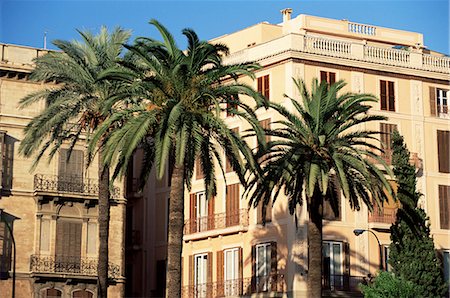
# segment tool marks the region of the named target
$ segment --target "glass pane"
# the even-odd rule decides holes
[[[450,253],[448,252],[444,252],[443,254],[444,272],[444,276],[446,281],[449,282],[450,280]]]
[[[333,270],[334,275],[342,275],[341,253],[341,244],[336,243],[334,244],[333,245]]]

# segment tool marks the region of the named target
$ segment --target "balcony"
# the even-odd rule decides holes
[[[185,237],[185,240],[191,240],[195,238],[209,237],[215,235],[235,233],[241,231],[247,230],[249,223],[249,217],[247,209],[239,209],[237,213],[232,214],[222,213],[214,214],[209,216],[193,218],[189,219],[185,221],[185,229],[184,233]]]
[[[338,275],[331,275],[329,276],[322,276],[322,289],[332,291],[355,292],[360,292],[359,285],[362,284],[367,284],[367,276],[360,276]]]
[[[36,174],[34,177],[34,190],[36,193],[47,194],[51,194],[66,195],[71,196],[76,195],[84,197],[97,197],[99,189],[98,180],[90,178],[85,178],[78,176],[68,176],[50,175]],[[120,194],[120,190],[118,187],[114,187],[114,191],[112,193],[112,198],[118,198]]]
[[[386,224],[390,225],[394,223],[396,219],[396,216],[397,208],[389,207],[380,208],[376,206],[374,206],[374,210],[371,214],[369,211],[369,215],[368,219],[369,223],[377,223]]]
[[[63,256],[50,256],[32,255],[30,258],[30,270],[33,275],[59,276],[64,277],[77,277],[82,278],[97,277],[97,266],[98,262],[96,258],[87,258]],[[109,263],[108,277],[112,279],[120,277],[120,267],[117,265]]]
[[[194,285],[184,286],[182,289],[182,297],[186,298],[197,297],[230,297],[228,296],[237,297],[250,296],[253,294],[265,294],[265,296],[275,297],[277,293],[284,293],[287,291],[286,282],[283,274],[274,274],[269,276],[253,277],[210,283],[205,283]]]

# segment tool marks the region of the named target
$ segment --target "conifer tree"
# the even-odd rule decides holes
[[[404,143],[403,137],[397,132],[394,132],[392,139],[393,157],[393,170],[398,184],[397,197],[401,205],[397,213],[396,221],[391,227],[391,240],[389,262],[393,269],[393,273],[399,278],[405,281],[411,282],[415,285],[417,292],[420,297],[442,297],[446,291],[446,286],[442,274],[441,264],[437,256],[432,237],[430,237],[430,225],[428,222],[428,218],[424,210],[418,206],[418,202],[421,195],[416,189],[416,170],[414,166],[409,163],[410,154]]]

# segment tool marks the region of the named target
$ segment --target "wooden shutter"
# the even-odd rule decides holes
[[[92,298],[93,296],[93,294],[92,293],[85,290],[80,290],[73,292],[73,298]]]
[[[392,134],[396,129],[397,131],[397,127],[395,124],[381,123],[380,124],[380,130],[381,134],[380,135],[381,147],[383,150],[381,157],[387,162],[385,163],[391,164],[392,158],[392,152],[391,148],[392,146],[391,142]]]
[[[73,221],[61,220],[57,220],[56,249],[56,256],[65,257],[75,257],[75,260],[81,257],[81,237],[82,223]]]
[[[228,185],[226,188],[226,225],[227,227],[232,226],[239,224],[239,184],[231,184],[233,185]]]
[[[449,203],[450,197],[450,186],[439,185],[439,200],[440,222],[440,228],[443,229],[449,229],[450,227],[450,201]]]
[[[394,86],[394,82],[389,81],[388,84],[388,97],[389,111],[395,111],[395,97]]]
[[[196,174],[196,180],[199,180],[204,178],[204,174],[201,166],[201,162],[200,158],[201,157],[197,158],[195,162]]]
[[[349,285],[350,273],[350,249],[348,241],[343,243],[344,253],[344,289],[348,289],[350,284]]]
[[[62,297],[62,292],[56,289],[52,288],[53,289],[47,289],[45,293],[46,294],[45,297],[48,298],[55,298]],[[76,297],[75,295],[74,297]]]
[[[217,272],[216,273],[217,277],[216,282],[217,280],[217,296],[221,298],[224,294],[224,252],[225,251],[221,250],[216,252],[216,259],[217,269],[216,267]]]
[[[240,281],[240,283],[242,283],[243,275],[243,249],[244,248],[240,247],[238,249],[238,274]],[[240,288],[242,286],[241,284]]]
[[[208,226],[208,230],[211,230],[215,228],[215,197],[210,197],[208,201],[208,220],[207,224]]]
[[[324,81],[328,83],[327,76],[327,72],[323,71],[320,71],[320,84],[323,80]]]
[[[264,93],[263,93],[267,100],[268,98],[269,100],[270,94],[270,90],[269,79],[269,75],[265,75],[263,79],[264,79],[264,84],[263,82],[264,88]]]
[[[336,74],[333,72],[329,72],[329,85],[331,85],[335,83],[336,79]]]
[[[438,154],[439,172],[444,173],[450,173],[450,131],[444,131],[438,130],[437,132]]]
[[[387,94],[386,81],[382,80],[380,82],[380,98],[381,110],[387,110]]]
[[[277,278],[278,270],[277,266],[278,262],[277,257],[277,243],[273,241],[270,243],[271,251],[271,274],[270,272],[271,290],[273,291],[277,291]]]
[[[257,80],[257,91],[262,94],[263,94],[263,78],[261,77],[260,76]]]
[[[189,288],[193,287],[194,286],[195,276],[194,259],[194,255],[190,255],[189,258],[188,268],[189,276],[188,283],[189,281]]]
[[[430,112],[431,116],[437,116],[437,110],[436,93],[436,88],[432,87],[429,87],[430,106]]]
[[[254,293],[256,290],[256,245],[252,245],[251,252],[251,265],[252,270],[251,287],[251,293]]]
[[[196,232],[196,214],[197,204],[196,195],[195,193],[191,193],[190,196],[190,216],[188,232],[189,230],[191,234]]]
[[[233,169],[231,163],[228,158],[226,154],[225,156],[225,171],[226,173],[233,172]],[[232,128],[231,131],[236,134],[239,134],[239,129],[237,126],[236,128]],[[227,147],[226,149],[225,147],[226,152],[228,151]]]
[[[212,273],[213,257],[212,258],[213,253],[212,252],[208,252],[207,255],[207,283],[212,283]]]

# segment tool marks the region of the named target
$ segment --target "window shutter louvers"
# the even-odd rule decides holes
[[[265,75],[267,76],[264,76],[264,95],[268,100],[270,96],[270,94],[269,79],[269,75]]]
[[[196,230],[196,197],[195,193],[191,193],[190,196],[190,218],[189,225],[190,225],[189,229],[191,233],[194,233]]]
[[[437,116],[437,110],[436,93],[436,88],[432,87],[429,88],[430,106],[430,112],[431,116]]]
[[[320,82],[324,81],[327,82],[327,72],[324,71],[320,71]]]
[[[335,83],[335,79],[336,75],[334,72],[330,72],[329,75],[329,85],[331,85]]]
[[[450,227],[450,201],[449,203],[450,197],[450,186],[439,185],[439,200],[440,228],[443,229],[449,229]]]
[[[271,275],[270,273],[271,289],[273,291],[277,291],[277,266],[278,262],[277,261],[277,242],[272,241],[270,244],[271,250]]]
[[[386,81],[382,80],[380,82],[380,98],[381,110],[387,110],[387,94]]]
[[[189,258],[189,262],[188,266],[189,270],[188,269],[189,274],[189,278],[188,280],[189,284],[189,288],[193,288],[195,284],[194,285],[195,277],[194,259],[194,255],[190,255]],[[190,290],[189,292],[191,292]]]
[[[450,173],[450,131],[442,131],[438,130],[437,132],[438,154],[439,172],[444,173]]]
[[[217,292],[218,290],[217,295],[220,297],[224,295],[224,251],[223,250],[217,251],[216,256],[217,270],[216,275],[217,273]]]
[[[208,230],[211,230],[215,228],[215,220],[214,216],[215,212],[215,197],[211,197],[208,201]]]
[[[253,294],[256,290],[256,245],[252,245],[251,252],[251,265],[252,270],[251,287],[251,291]]]
[[[344,249],[344,289],[348,289],[350,285],[349,283],[350,281],[350,249],[348,241],[343,243]]]
[[[389,111],[395,111],[395,99],[394,86],[394,82],[389,81],[388,84],[388,93],[389,107]]]
[[[226,188],[226,226],[233,226],[239,224],[239,184],[231,184],[233,185],[228,185]]]

